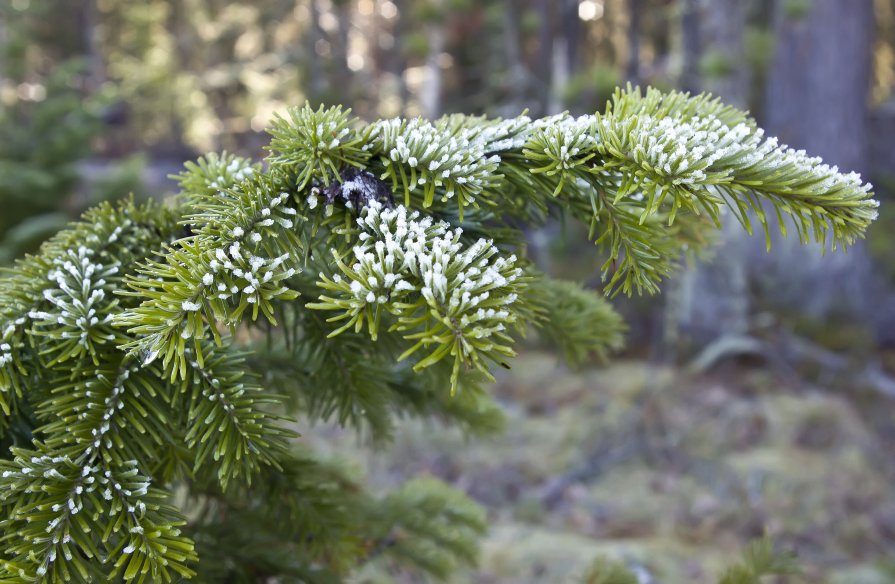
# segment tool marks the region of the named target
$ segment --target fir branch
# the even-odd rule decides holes
[[[767,537],[750,542],[744,551],[742,561],[728,568],[720,577],[719,584],[760,584],[765,577],[771,576],[796,574],[801,571],[795,555],[789,552],[778,552],[774,550],[773,542]]]
[[[487,525],[484,510],[457,491],[437,480],[429,478],[420,478],[409,482],[375,503],[377,509],[374,513],[381,525],[382,533],[379,537],[377,546],[371,551],[374,557],[381,554],[388,558],[412,565],[439,578],[444,578],[459,564],[474,565],[478,556],[478,549],[474,543],[475,536],[483,533]]]
[[[367,499],[363,490],[339,466],[318,460],[309,453],[298,452],[282,459],[281,469],[268,467],[260,472],[256,486],[248,490],[244,485],[236,486],[227,496],[213,489],[201,495],[194,504],[199,518],[187,529],[196,539],[201,556],[208,559],[210,566],[202,575],[204,581],[217,582],[241,575],[245,579],[266,575],[299,582],[324,580],[348,572],[365,554],[365,547],[358,529],[358,520],[364,512]],[[226,509],[225,513],[203,513],[220,506]],[[270,506],[269,501],[279,501],[282,505]]]
[[[395,191],[403,194],[405,207],[411,205],[411,193],[421,189],[421,203],[424,208],[432,205],[437,190],[442,191],[442,200],[447,201],[455,197],[461,221],[464,209],[467,205],[476,205],[482,192],[497,183],[495,174],[499,157],[485,155],[486,142],[479,137],[480,130],[461,126],[452,128],[446,124],[435,125],[419,118],[410,120],[393,119],[375,123],[370,126],[370,152],[384,168],[383,176],[391,179]]]
[[[453,356],[452,393],[456,390],[462,365],[471,366],[487,374],[485,358],[499,362],[505,357],[513,355],[506,329],[517,320],[512,308],[524,286],[521,268],[515,267],[515,256],[493,258],[499,251],[484,239],[465,249],[459,242],[461,230],[449,231],[446,223],[434,224],[429,217],[417,222],[418,213],[408,214],[404,207],[388,210],[373,202],[358,219],[358,225],[364,230],[359,237],[362,243],[353,249],[355,263],[349,266],[336,254],[336,264],[342,273],[329,276],[321,274],[320,287],[338,295],[321,297],[320,302],[307,305],[313,309],[341,311],[329,321],[347,321],[331,333],[332,337],[352,327],[357,333],[366,325],[372,339],[376,340],[384,312],[398,317],[392,328],[414,343],[399,359],[404,359],[422,349],[435,348],[413,366],[419,370]]]
[[[128,276],[127,285],[132,289],[123,295],[143,299],[139,306],[116,317],[115,323],[138,337],[126,346],[134,354],[139,354],[148,364],[161,355],[164,367],[171,371],[171,380],[187,376],[186,341],[191,338],[198,364],[204,364],[202,342],[209,334],[220,344],[220,337],[213,323],[222,322],[234,330],[249,307],[253,321],[261,313],[275,325],[272,301],[293,299],[297,295],[283,283],[297,272],[297,260],[302,244],[296,233],[296,210],[289,202],[289,194],[277,192],[268,181],[258,180],[243,190],[231,191],[231,197],[199,202],[194,208],[200,213],[189,216],[192,222],[201,216],[203,225],[198,235],[182,239],[165,248],[165,255],[159,260],[148,260],[138,266],[139,276]]]
[[[362,561],[399,560],[441,577],[460,562],[472,562],[484,520],[477,506],[435,481],[416,482],[380,499],[369,495],[356,483],[291,454],[284,412],[289,406],[317,419],[330,417],[386,440],[398,415],[432,416],[473,430],[498,428],[501,415],[481,389],[492,362],[502,365],[514,353],[512,333],[539,322],[572,362],[618,347],[622,326],[609,304],[576,284],[526,276],[524,229],[563,214],[585,223],[607,259],[602,268],[607,292],[655,292],[683,254],[703,246],[727,208],[749,229],[756,219],[768,233],[767,206],[780,218],[789,215],[800,237],[845,246],[861,236],[876,214],[869,184],[765,138],[748,116],[709,97],[630,89],[618,92],[606,112],[594,116],[494,119],[453,115],[435,121],[386,119],[365,126],[340,108],[292,109],[273,126],[268,167],[224,153],[202,158],[177,177],[184,192],[167,208],[152,204],[101,205],[17,264],[0,285],[0,436],[4,445],[33,442],[33,448],[13,448],[0,480],[0,582],[137,580],[163,583],[193,576],[194,544],[179,532],[182,517],[150,483],[182,490],[197,541],[213,562],[223,531],[255,526],[258,560],[234,551],[229,564],[198,566],[203,576],[333,581]],[[730,571],[732,584],[784,567],[766,547],[756,547],[743,565]],[[290,521],[271,526],[281,510]]]
[[[201,157],[194,162],[190,161],[186,162],[184,171],[170,177],[178,183],[182,192],[190,198],[189,206],[194,206],[201,201],[215,202],[217,197],[227,197],[227,191],[236,188],[243,182],[261,171],[261,165],[253,163],[248,159],[236,156],[226,152],[220,154],[210,153]]]
[[[288,109],[286,117],[276,116],[273,125],[268,131],[273,136],[269,147],[271,154],[267,159],[274,172],[281,171],[294,175],[297,188],[301,191],[315,179],[327,186],[339,179],[340,169],[345,166],[364,167],[369,156],[367,135],[361,135],[354,129],[355,121],[350,115],[350,110],[343,110],[340,106],[324,109],[322,105],[315,111],[307,103],[304,107]]]
[[[659,210],[668,198],[669,222],[682,210],[716,217],[722,203],[731,207],[750,230],[749,222],[742,210],[747,207],[753,210],[762,224],[767,224],[759,199],[771,201],[778,213],[789,215],[804,242],[811,238],[823,243],[830,234],[833,247],[851,244],[875,218],[877,203],[871,199],[871,186],[863,183],[857,173],[844,174],[814,158],[781,145],[773,138],[765,140],[763,133],[743,114],[705,96],[693,97],[675,92],[665,94],[651,89],[644,95],[630,87],[624,92],[617,92],[605,116],[598,116],[599,145],[597,151],[602,159],[596,169],[618,172],[622,177],[621,187],[616,192],[616,201],[635,192],[642,192],[648,203],[641,219]]]
[[[611,304],[598,294],[584,288],[576,282],[551,279],[539,279],[532,284],[530,293],[534,302],[541,310],[536,323],[563,353],[567,362],[578,366],[592,356],[605,360],[609,352],[622,348],[625,324]]]
[[[581,581],[581,584],[639,584],[639,579],[622,562],[614,561],[610,559],[601,557],[595,559],[587,569]]]
[[[170,240],[177,229],[177,214],[150,201],[139,206],[130,198],[117,204],[104,203],[86,212],[81,220],[44,243],[39,253],[17,261],[6,277],[0,280],[0,405],[8,414],[13,397],[23,395],[24,388],[54,363],[76,355],[86,355],[95,358],[95,347],[109,342],[115,333],[108,328],[106,318],[117,305],[109,292],[120,287],[120,277],[151,250]],[[50,341],[67,334],[61,347]],[[70,308],[63,311],[58,302]],[[65,265],[79,273],[73,275]]]
[[[218,468],[217,478],[224,489],[236,478],[243,478],[249,484],[262,464],[280,469],[278,460],[287,450],[287,439],[298,435],[280,425],[286,418],[264,412],[261,408],[268,404],[280,403],[278,397],[262,391],[245,369],[245,355],[225,348],[217,348],[206,342],[204,364],[200,366],[190,349],[185,350],[189,370],[180,387],[181,403],[187,412],[187,432],[184,439],[187,447],[194,452],[194,472],[212,459]]]
[[[74,581],[87,583],[99,578],[107,581],[119,576],[126,581],[171,581],[175,575],[189,577],[195,573],[186,565],[196,559],[192,542],[180,535],[179,527],[184,523],[177,511],[165,503],[166,494],[149,487],[149,479],[140,475],[133,461],[114,467],[85,456],[74,459],[41,451],[13,449],[14,460],[0,462],[0,505],[6,507],[0,525],[5,535],[0,537],[8,559],[0,558],[0,580],[26,583]]]

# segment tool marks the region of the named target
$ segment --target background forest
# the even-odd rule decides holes
[[[808,582],[895,583],[895,212],[889,209],[895,186],[895,0],[203,0],[6,0],[0,8],[0,262],[10,263],[95,202],[127,195],[162,197],[176,189],[167,176],[207,150],[261,157],[273,114],[300,103],[344,104],[362,118],[477,113],[494,116],[589,113],[601,108],[617,85],[628,83],[715,93],[730,104],[749,109],[768,132],[847,171],[859,171],[876,185],[882,215],[865,242],[821,260],[822,250],[782,238],[769,256],[763,238],[723,229],[710,256],[684,266],[659,297],[613,300],[630,324],[625,348],[608,367],[569,369],[533,341],[495,388],[507,416],[504,429],[469,441],[455,430],[415,422],[397,430],[395,445],[376,453],[333,424],[305,432],[304,441],[347,461],[383,488],[426,473],[456,484],[488,508],[492,525],[479,566],[458,582],[572,582],[598,554],[617,556],[638,569],[641,582],[707,582],[749,539],[767,533],[802,557]],[[577,229],[557,222],[529,234],[530,247],[546,273],[588,280],[598,288],[601,259]],[[362,582],[406,581],[370,569]]]

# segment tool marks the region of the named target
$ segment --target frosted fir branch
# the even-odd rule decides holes
[[[629,87],[627,91],[617,92],[606,115],[597,115],[600,140],[594,171],[607,173],[607,177],[591,179],[597,186],[606,185],[614,194],[615,202],[639,192],[646,195],[640,222],[653,215],[667,211],[670,223],[681,210],[697,214],[705,212],[716,219],[723,204],[734,210],[746,229],[751,231],[749,211],[763,224],[769,244],[768,224],[759,199],[770,200],[779,216],[789,215],[803,242],[813,238],[823,243],[831,233],[833,247],[851,244],[876,217],[876,201],[871,199],[871,186],[854,173],[845,174],[815,158],[781,144],[774,138],[768,138],[746,115],[707,96],[690,97],[686,94],[648,90],[645,97],[640,91]]]
[[[558,175],[559,179],[553,192],[554,198],[562,191],[568,178],[575,176],[571,171],[584,166],[596,155],[595,148],[599,141],[599,136],[596,131],[595,116],[582,116],[578,118],[565,117],[554,124],[533,129],[523,147],[523,154],[534,163],[529,170],[534,174],[543,173],[548,176]]]
[[[150,492],[150,480],[138,472],[138,459],[154,463],[158,455],[155,446],[163,441],[157,433],[161,423],[151,414],[158,406],[157,402],[139,399],[140,392],[157,395],[158,370],[150,374],[137,363],[125,358],[117,370],[96,372],[95,378],[75,380],[38,408],[38,416],[56,418],[38,430],[45,438],[40,452],[27,457],[17,456],[14,467],[3,472],[2,480],[9,480],[12,493],[34,490],[31,482],[22,483],[23,476],[41,486],[42,495],[31,508],[24,506],[6,520],[15,533],[24,534],[23,546],[44,546],[42,554],[32,557],[36,582],[45,576],[50,582],[67,570],[76,570],[102,542],[113,561],[109,563],[111,577],[120,574],[129,581],[149,571],[153,578],[168,579],[170,570],[185,577],[194,574],[185,564],[196,559],[191,542],[182,537],[177,527],[182,521],[175,511],[159,504],[160,494]],[[118,527],[113,532],[93,523],[105,516]]]
[[[673,185],[693,185],[709,183],[724,177],[707,171],[715,162],[739,154],[744,150],[743,141],[752,134],[752,128],[742,123],[730,128],[714,116],[697,117],[687,120],[677,119],[670,117],[658,118],[648,115],[639,115],[625,118],[603,117],[600,122],[606,151],[614,156],[626,157],[645,172],[654,173],[656,177],[665,178]],[[612,168],[611,162],[605,167]]]
[[[225,489],[232,480],[241,477],[251,484],[253,474],[262,464],[278,468],[277,458],[287,450],[286,439],[296,435],[276,422],[283,419],[263,412],[259,406],[276,403],[275,399],[263,393],[246,372],[243,355],[226,348],[205,347],[205,363],[200,365],[191,349],[185,351],[188,364],[188,375],[181,389],[187,411],[187,430],[184,439],[189,447],[195,449],[194,469],[198,469],[211,459],[218,466],[217,477]]]
[[[369,155],[363,148],[364,138],[354,129],[355,121],[350,115],[351,110],[344,110],[340,107],[323,108],[322,104],[316,111],[307,104],[303,107],[289,109],[284,116],[277,115],[272,126],[268,131],[273,136],[268,149],[272,152],[268,159],[272,169],[282,170],[296,175],[297,189],[302,190],[314,180],[328,186],[338,179],[340,171],[344,166],[364,167]]]
[[[539,132],[548,131],[568,138],[586,136],[583,140],[592,141],[596,135],[593,130],[594,116],[571,117],[567,113],[535,120],[523,115],[515,118],[491,120],[455,115],[431,122],[419,118],[409,119],[396,118],[377,122],[370,125],[370,137],[372,141],[365,146],[374,156],[378,154],[385,171],[383,176],[391,178],[394,188],[404,195],[405,206],[411,206],[411,193],[422,191],[421,207],[430,207],[438,193],[442,202],[450,201],[457,195],[456,202],[461,219],[466,206],[489,202],[490,191],[502,183],[501,168],[502,156],[520,150]],[[576,144],[569,144],[565,153],[575,148]],[[555,146],[558,154],[562,149],[562,143]]]
[[[172,176],[178,183],[182,191],[191,195],[203,197],[212,196],[226,196],[226,191],[237,187],[244,181],[252,177],[260,171],[260,165],[254,163],[249,159],[224,152],[220,154],[210,153],[192,162],[186,162],[184,171],[177,175]]]
[[[417,370],[430,366],[449,356],[454,358],[455,365],[452,383],[456,386],[461,364],[487,371],[483,356],[495,360],[512,354],[507,328],[517,321],[518,315],[513,309],[523,287],[515,255],[501,256],[492,242],[482,239],[466,247],[460,240],[463,231],[401,207],[387,209],[372,201],[357,220],[360,243],[352,249],[353,261],[349,264],[333,250],[341,274],[321,275],[317,285],[335,295],[321,296],[320,302],[309,304],[309,308],[340,311],[330,322],[346,321],[330,337],[352,328],[359,332],[365,325],[375,341],[384,312],[396,316],[398,321],[393,327],[414,343],[401,358],[406,358],[421,349],[432,350],[414,366]]]
[[[489,119],[483,116],[467,116],[460,114],[448,115],[436,121],[435,126],[447,137],[462,129],[466,130],[468,139],[478,145],[489,155],[497,155],[518,153],[534,135],[546,129],[555,129],[562,133],[573,132],[582,128],[592,129],[596,117],[590,114],[574,117],[565,112],[559,114],[533,119],[524,113],[512,118],[497,118]]]
[[[201,221],[202,227],[198,235],[184,239],[168,249],[165,257],[159,261],[149,260],[138,269],[140,276],[127,277],[131,291],[123,293],[144,299],[140,305],[116,316],[115,323],[140,336],[126,346],[133,354],[140,354],[147,365],[162,355],[165,368],[174,362],[176,375],[185,375],[186,365],[182,346],[175,355],[169,351],[171,344],[192,338],[200,364],[202,360],[201,342],[209,331],[216,340],[221,338],[211,321],[221,322],[232,328],[238,325],[246,311],[256,320],[261,312],[270,321],[276,323],[271,302],[293,299],[298,295],[284,283],[299,271],[297,254],[302,245],[298,237],[299,212],[290,204],[291,198],[286,191],[273,195],[268,183],[257,183],[254,188],[221,203],[203,202],[195,204],[200,212],[190,216],[189,221]]]
[[[91,259],[96,255],[93,250],[82,246],[75,250],[53,260],[54,269],[48,273],[47,278],[56,285],[43,291],[43,296],[48,305],[45,310],[31,310],[27,316],[33,321],[33,335],[56,338],[62,341],[54,351],[57,355],[48,365],[89,354],[95,359],[98,347],[116,340],[117,336],[111,323],[117,301],[111,296],[115,286],[111,278],[119,273],[119,265],[106,266]]]
[[[456,132],[442,131],[431,123],[420,118],[408,120],[396,118],[373,123],[369,128],[370,142],[365,146],[374,156],[378,156],[393,184],[396,191],[403,192],[406,207],[410,205],[411,192],[419,188],[423,193],[422,207],[431,206],[437,189],[442,189],[442,200],[447,201],[457,195],[457,204],[461,211],[466,206],[473,203],[485,189],[496,182],[496,170],[500,158],[487,155],[485,149],[486,142],[478,138],[478,131],[468,128],[462,128]]]
[[[85,212],[83,218],[44,243],[39,253],[18,260],[8,276],[0,279],[0,344],[9,345],[9,349],[0,348],[0,358],[5,362],[0,368],[0,405],[6,413],[12,406],[12,400],[26,393],[35,373],[49,366],[50,359],[63,357],[57,350],[65,345],[67,349],[82,350],[81,334],[90,329],[86,339],[95,341],[94,348],[111,341],[107,335],[114,334],[105,319],[117,301],[110,292],[119,288],[122,274],[130,270],[134,263],[166,241],[170,241],[177,228],[178,211],[157,204],[151,201],[138,205],[130,198],[115,204],[103,203]],[[119,272],[101,277],[92,275],[91,286],[96,293],[96,281],[105,280],[103,298],[95,297],[93,305],[83,309],[74,304],[75,298],[66,299],[53,273],[64,272],[66,278],[74,278],[55,260],[70,261],[78,268],[81,260],[76,257],[83,246],[92,263],[103,266],[103,270],[116,266]],[[45,293],[61,299],[73,307],[69,312],[71,318],[62,314],[59,308],[47,300]],[[56,334],[64,329],[70,336],[57,343]],[[90,293],[78,300],[85,306],[89,300]],[[69,284],[76,291],[78,286]]]
[[[172,572],[187,577],[195,574],[185,564],[196,560],[191,543],[180,535],[179,525],[183,523],[172,508],[159,504],[160,494],[150,489],[150,481],[139,473],[135,461],[124,461],[119,468],[111,469],[101,462],[94,464],[70,457],[16,449],[14,460],[2,463],[0,501],[24,493],[40,493],[30,498],[30,504],[18,505],[0,524],[8,532],[2,537],[8,554],[16,555],[17,577],[34,582],[56,582],[72,571],[80,571],[98,549],[112,558],[110,578],[120,573],[127,582],[147,572],[155,578],[169,579]],[[119,527],[113,532],[100,528],[100,517],[107,517]]]
[[[0,339],[0,407],[5,415],[9,415],[11,411],[11,402],[15,395],[9,395],[10,390],[14,391],[16,396],[22,393],[22,376],[28,373],[23,365],[21,353],[25,348],[23,325],[27,322],[25,317],[21,317],[3,327]]]
[[[42,351],[39,367],[51,367],[62,362],[87,356],[95,362],[100,348],[117,340],[119,336],[112,327],[111,320],[118,301],[111,296],[118,279],[119,265],[104,265],[96,259],[96,250],[81,245],[75,250],[68,250],[44,263],[41,270],[34,275],[39,285],[28,291],[36,297],[28,298],[30,307],[21,311],[23,315],[5,324],[0,335],[0,404],[6,412],[10,406],[2,394],[10,389],[21,391],[23,380],[31,367],[25,367],[25,360],[34,360],[26,340],[28,336],[41,338],[49,346]],[[120,226],[109,235],[113,242],[124,230]]]

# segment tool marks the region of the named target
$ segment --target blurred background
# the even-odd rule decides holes
[[[163,196],[174,188],[167,176],[209,149],[263,157],[264,130],[274,113],[304,102],[347,105],[365,119],[464,112],[504,116],[594,112],[623,83],[712,92],[749,111],[769,133],[872,181],[882,202],[880,219],[865,240],[842,255],[777,237],[772,255],[765,252],[763,237],[750,238],[727,225],[704,260],[684,265],[660,297],[613,301],[631,323],[626,350],[605,367],[570,370],[532,340],[495,390],[507,413],[507,429],[492,438],[467,441],[451,430],[411,422],[388,451],[371,455],[354,438],[329,427],[309,437],[385,486],[419,473],[435,474],[464,488],[490,510],[494,525],[478,570],[458,576],[458,582],[573,582],[596,554],[611,554],[638,568],[641,582],[707,582],[746,540],[766,532],[801,555],[809,582],[895,583],[895,208],[889,209],[895,186],[895,0],[124,0],[2,0],[0,18],[0,263],[9,264],[100,199]],[[599,258],[575,226],[556,224],[531,233],[532,251],[544,271],[599,284]],[[385,575],[368,573],[360,581],[388,582]]]

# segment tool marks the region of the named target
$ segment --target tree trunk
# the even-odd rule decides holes
[[[306,85],[312,102],[317,102],[323,99],[328,90],[327,78],[319,62],[324,58],[317,53],[318,42],[325,40],[325,34],[320,24],[320,11],[317,0],[310,0],[309,4],[310,12],[310,21],[308,33],[307,62],[309,81]]]
[[[775,11],[775,26],[777,45],[769,77],[765,125],[770,132],[793,147],[802,148],[848,171],[864,171],[868,168],[867,153],[867,107],[871,68],[871,47],[873,32],[873,0],[812,0],[809,13],[797,17],[787,11],[786,3],[778,1]]]
[[[812,0],[808,13],[795,15],[790,4],[777,0],[774,17],[777,44],[768,80],[765,128],[792,147],[806,150],[811,156],[822,156],[826,163],[838,165],[843,171],[865,172],[869,168],[867,122],[873,34],[873,0]],[[895,304],[887,294],[880,294],[881,283],[862,241],[850,247],[849,253],[828,255],[820,266],[819,244],[804,248],[791,238],[785,242],[777,238],[773,256],[769,257],[755,247],[750,256],[750,266],[767,274],[770,280],[776,272],[787,285],[775,287],[770,296],[783,308],[822,317],[833,314],[847,315],[855,322],[877,329],[881,335],[892,326]],[[757,272],[752,282],[762,280]]]
[[[83,27],[84,43],[88,61],[88,91],[95,92],[105,82],[106,77],[101,45],[96,0],[85,0],[83,7]]]
[[[641,0],[628,0],[629,19],[628,32],[628,42],[629,46],[628,57],[628,61],[626,67],[626,77],[629,82],[636,85],[640,83],[640,20]]]
[[[744,34],[746,23],[746,3],[741,0],[714,0],[706,4],[702,17],[701,38],[705,45],[715,52],[719,62],[717,70],[711,75],[703,75],[703,88],[722,98],[728,104],[744,109],[748,107],[748,84],[749,68],[745,65],[744,44]]]
[[[548,108],[552,77],[552,67],[554,43],[554,34],[552,22],[552,0],[538,0],[537,7],[539,23],[538,38],[538,49],[536,65],[536,75],[540,93],[539,98],[540,111],[534,113],[542,116]]]
[[[6,15],[0,12],[0,34],[0,88],[4,84],[7,66],[6,60],[8,51],[7,52],[8,35]],[[5,108],[5,101],[0,99],[0,113],[3,113]]]
[[[747,252],[750,247],[750,240],[733,217],[728,214],[724,219],[717,257],[718,261],[707,264],[702,263],[687,271],[686,278],[693,278],[697,293],[689,297],[690,302],[700,302],[704,325],[713,323],[719,329],[716,334],[745,334],[748,328],[750,306]],[[748,68],[744,66],[744,31],[746,23],[746,6],[742,0],[713,0],[702,5],[698,30],[700,46],[704,46],[717,65],[707,71],[699,71],[699,89],[713,93],[729,104],[744,109],[748,107]],[[691,304],[687,313],[692,314],[696,311]]]
[[[529,105],[528,99],[532,92],[533,85],[532,76],[523,58],[520,25],[520,11],[518,7],[518,0],[503,0],[503,31],[504,50],[507,74],[506,86],[511,89],[510,93],[511,97],[501,107],[507,116],[517,115],[520,110]]]
[[[566,45],[566,60],[569,71],[574,72],[578,70],[580,66],[580,48],[582,37],[582,24],[578,12],[579,4],[579,0],[562,0],[561,27],[561,33]]]
[[[393,33],[394,37],[394,47],[393,72],[398,84],[398,95],[400,102],[400,112],[402,116],[407,114],[407,107],[410,100],[410,92],[405,74],[408,67],[407,53],[403,43],[410,29],[410,8],[408,0],[392,0],[397,8],[398,19]]]
[[[681,16],[682,68],[680,80],[681,89],[694,93],[699,92],[701,87],[699,75],[699,63],[702,53],[701,29],[699,0],[683,0]]]
[[[548,102],[546,110],[546,115],[552,115],[560,113],[565,109],[565,92],[570,79],[570,65],[568,48],[569,40],[564,34],[560,33],[553,39],[552,71],[550,82],[550,89]]]
[[[424,83],[420,91],[420,104],[423,116],[431,120],[441,116],[442,78],[442,71],[440,61],[440,55],[444,51],[445,41],[445,30],[442,22],[432,22],[427,25],[429,43],[429,47],[425,65],[426,74]]]

